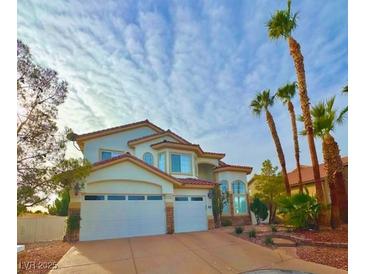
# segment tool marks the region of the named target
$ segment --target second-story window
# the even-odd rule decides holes
[[[171,154],[171,172],[176,173],[191,174],[192,172],[192,156],[188,154]]]
[[[153,165],[153,157],[152,153],[148,152],[147,152],[143,154],[143,158],[144,162],[150,165]]]
[[[166,171],[166,153],[164,152],[160,153],[158,155],[158,168],[163,171]]]
[[[123,153],[119,151],[103,150],[101,152],[101,160],[107,160],[120,155]]]

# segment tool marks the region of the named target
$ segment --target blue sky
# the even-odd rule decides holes
[[[249,105],[256,93],[268,88],[273,92],[286,82],[296,80],[295,72],[286,41],[269,41],[265,24],[275,10],[286,6],[286,0],[268,1],[88,1],[28,1],[18,0],[18,37],[30,46],[34,59],[41,64],[55,69],[69,84],[69,95],[59,114],[59,127],[69,126],[78,134],[140,120],[148,119],[164,129],[169,128],[194,143],[198,143],[206,150],[226,153],[225,162],[254,166],[254,172],[258,172],[263,160],[270,159],[278,166],[275,148],[268,128],[263,117],[259,118],[252,115]],[[347,97],[338,92],[347,82],[347,0],[293,1],[293,11],[299,11],[298,27],[292,35],[300,42],[305,60],[308,90],[312,104],[337,94],[336,103],[339,109],[347,105]],[[295,167],[290,121],[287,109],[278,101],[272,111],[285,153],[288,171]],[[347,155],[347,121],[334,132],[343,155]],[[303,164],[310,164],[310,159],[306,139],[300,136],[301,158]],[[317,142],[318,157],[322,161],[320,142]],[[294,103],[298,114],[300,109],[297,98]],[[78,156],[75,150],[69,149],[69,155]]]

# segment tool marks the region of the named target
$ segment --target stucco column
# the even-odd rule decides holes
[[[164,197],[165,202],[166,220],[166,230],[168,234],[173,234],[174,232],[174,206],[173,195],[171,194],[165,194]]]
[[[72,242],[79,241],[80,227],[80,220],[78,220],[78,229],[72,230],[74,231],[68,231],[66,228],[66,231],[65,240],[68,241]],[[78,218],[80,218],[80,203],[76,202],[69,204],[68,215],[68,217],[74,216]]]

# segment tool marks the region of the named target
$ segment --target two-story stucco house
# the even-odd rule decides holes
[[[204,151],[199,145],[191,143],[170,130],[164,130],[147,120],[89,133],[76,135],[76,141],[85,158],[91,162],[93,166],[90,175],[86,178],[84,186],[78,194],[72,193],[69,208],[69,215],[80,215],[80,229],[75,235],[76,241],[119,238],[124,237],[207,230],[214,226],[210,191],[216,183],[221,184],[222,191],[230,192],[229,204],[224,209],[224,216],[231,219],[235,223],[250,223],[247,199],[247,185],[246,175],[252,171],[251,167],[229,165],[221,161],[225,154]]]

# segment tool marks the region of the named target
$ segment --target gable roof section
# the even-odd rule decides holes
[[[84,141],[101,137],[133,129],[144,127],[148,127],[154,130],[158,133],[160,133],[164,132],[164,130],[150,122],[147,118],[146,120],[141,121],[110,128],[96,131],[88,133],[78,135],[77,133],[76,136],[76,140],[79,146],[81,147]]]
[[[312,166],[303,166],[302,164],[301,169],[302,179],[304,184],[308,184],[314,182],[314,177],[313,170]],[[299,178],[298,171],[299,170],[295,169],[294,170],[288,173],[289,184],[292,186],[296,186],[299,185]],[[323,181],[326,176],[326,172],[325,167],[323,162],[319,166],[320,172],[320,176]],[[343,165],[344,166],[348,166],[348,156],[346,156],[341,158]]]
[[[251,173],[253,168],[249,166],[234,165],[230,165],[225,163],[221,161],[220,161],[218,166],[213,169],[214,174],[216,172],[230,171],[233,172],[243,172],[247,174],[247,175]]]
[[[223,153],[206,152],[202,150],[200,146],[196,144],[185,144],[167,141],[165,139],[164,141],[156,143],[151,145],[151,147],[155,149],[172,148],[184,150],[193,151],[197,153],[200,157],[217,159],[221,159],[225,157],[225,154]]]
[[[161,132],[160,132],[146,136],[145,136],[128,141],[128,145],[131,147],[134,147],[139,144],[154,140],[158,138],[164,137],[167,136],[174,138],[177,141],[184,144],[191,144],[190,142],[180,136],[168,129],[168,130]]]
[[[185,179],[187,178],[177,178],[170,175],[153,166],[147,164],[143,161],[134,156],[129,153],[124,154],[120,155],[107,160],[100,161],[93,164],[92,171],[108,167],[122,162],[127,161],[131,162],[144,169],[149,171],[162,178],[174,184],[175,186],[184,188],[185,187],[211,188],[214,187],[215,183],[210,181],[198,179],[191,178]]]

